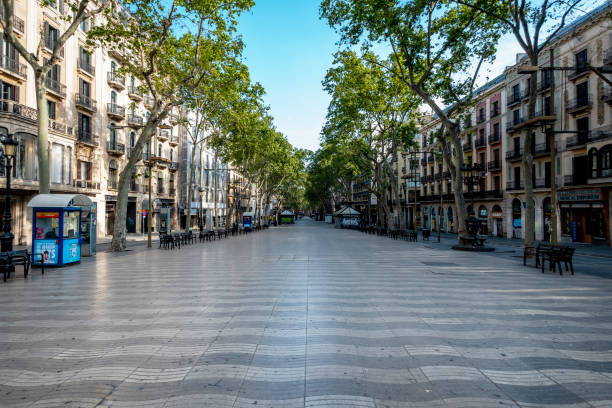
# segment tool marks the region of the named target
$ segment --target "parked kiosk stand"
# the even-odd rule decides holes
[[[45,265],[61,266],[72,263],[80,262],[82,241],[81,230],[82,207],[88,207],[89,211],[93,203],[87,196],[79,194],[42,194],[34,197],[27,206],[32,208],[32,253],[42,253]]]
[[[243,225],[243,229],[246,230],[252,230],[253,228],[253,224],[254,212],[245,212],[242,217]]]

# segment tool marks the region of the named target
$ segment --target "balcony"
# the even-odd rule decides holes
[[[585,131],[572,136],[568,137],[566,141],[566,149],[573,149],[577,148],[584,147],[589,140],[589,133],[591,132]]]
[[[149,152],[144,152],[143,150],[142,155],[142,160],[145,161],[150,161],[151,159],[151,154],[150,156]]]
[[[507,106],[508,108],[521,102],[521,96],[520,92],[518,93],[514,93],[511,95],[507,97]]]
[[[463,151],[466,152],[471,152],[473,149],[471,141],[467,143],[465,143],[463,145]]]
[[[479,136],[481,137],[476,138],[475,142],[475,146],[478,150],[478,148],[486,147],[486,138],[483,136]]]
[[[517,161],[522,159],[523,153],[523,149],[521,149],[515,150],[517,149],[506,152],[506,160],[511,161]]]
[[[45,79],[45,83],[47,91],[61,98],[65,98],[66,94],[66,85],[62,84],[57,80],[48,77]]]
[[[542,177],[540,178],[536,178],[533,186],[535,187],[533,188],[550,188],[551,186],[551,182],[550,178]]]
[[[531,95],[530,88],[528,87],[524,89],[522,93],[521,91],[521,100],[524,101],[528,99],[529,99],[530,95]]]
[[[49,121],[48,128],[49,130],[53,130],[61,134],[65,134],[67,130],[67,126],[64,124],[55,120],[51,119]],[[70,134],[71,136],[71,132],[70,130]]]
[[[428,159],[425,158],[421,159],[421,165],[425,166],[426,164],[427,166],[427,160]]]
[[[139,128],[143,126],[143,117],[132,113],[128,114],[127,119],[128,126],[136,128]]]
[[[533,157],[544,156],[550,154],[551,150],[550,147],[551,146],[546,143],[539,143],[541,144],[536,144],[532,149],[532,153]]]
[[[169,194],[170,196],[174,196],[176,193],[176,189],[174,187],[170,187],[169,190]]]
[[[72,182],[73,187],[81,190],[85,190],[89,192],[99,191],[100,189],[100,183],[95,181],[83,179],[73,179],[73,184]]]
[[[538,85],[538,93],[543,93],[549,91],[551,86],[550,80],[542,82],[541,81]]]
[[[507,132],[514,132],[518,126],[525,122],[525,118],[520,116],[516,118],[512,115],[510,115],[507,120],[506,128]]]
[[[107,106],[107,112],[108,116],[114,119],[119,120],[124,120],[125,118],[125,108],[119,105],[112,103],[108,103]]]
[[[79,108],[87,110],[93,113],[97,112],[97,104],[96,100],[92,99],[90,96],[79,93],[75,94],[75,105]]]
[[[164,193],[164,186],[160,184],[158,184],[157,187],[157,194],[163,195]]]
[[[167,130],[159,130],[157,136],[158,140],[164,141],[168,140],[169,136],[169,131]]]
[[[500,190],[487,190],[483,191],[477,191],[473,192],[473,195],[475,199],[497,199],[495,200],[503,199],[503,192]],[[466,200],[471,199],[471,194],[465,191],[464,196]]]
[[[430,154],[427,159],[429,163],[435,162],[434,161],[434,155],[432,154]]]
[[[610,48],[605,52],[603,60],[604,65],[612,65],[612,48]]]
[[[140,189],[138,188],[140,187],[136,180],[131,180],[130,185],[130,192],[139,192]]]
[[[0,68],[6,73],[20,80],[27,79],[27,66],[19,62],[19,57],[14,58],[10,58],[3,55],[0,59]]]
[[[450,179],[451,177],[450,171],[445,171],[442,173],[442,177],[445,179]]]
[[[477,124],[479,124],[485,122],[486,118],[486,116],[483,112],[483,114],[478,114],[477,117]]]
[[[136,86],[132,85],[128,86],[128,97],[136,101],[142,101],[143,97],[142,93]]]
[[[13,31],[14,31],[19,34],[24,34],[25,32],[25,24],[24,20],[16,16],[13,16],[12,21],[13,19]],[[4,18],[4,8],[0,6],[0,18],[1,16],[3,20]]]
[[[168,165],[168,169],[171,171],[177,171],[179,168],[179,163],[177,162],[170,162]]]
[[[107,182],[107,186],[109,190],[117,190],[118,188],[118,183],[117,179],[109,179]]]
[[[149,95],[146,95],[144,98],[144,103],[145,107],[150,108],[152,108],[154,105],[155,101],[153,97]]]
[[[86,145],[91,146],[93,147],[98,146],[98,136],[94,134],[90,131],[79,128],[77,132],[77,142]]]
[[[567,112],[571,114],[577,114],[587,110],[591,109],[592,105],[592,99],[590,95],[586,95],[588,96],[583,96],[572,99],[568,102],[567,107]]]
[[[95,68],[92,64],[91,62],[84,58],[78,58],[77,61],[77,69],[89,76],[93,77],[94,75],[95,77]]]
[[[0,99],[0,113],[3,117],[5,113],[6,114],[15,119],[28,121],[32,123],[37,121],[38,115],[36,109],[26,106],[10,100],[6,100]]]
[[[490,114],[491,119],[496,117],[500,115],[500,109],[498,108],[496,109],[491,109]]]
[[[125,145],[121,143],[112,142],[108,141],[106,146],[106,150],[108,154],[118,156],[122,156],[125,152]]]
[[[497,160],[493,160],[495,161],[489,161],[487,167],[489,171],[497,171],[501,170],[501,161]]]
[[[583,77],[584,76],[588,75],[591,71],[587,68],[587,64],[589,64],[589,60],[584,62],[580,64],[577,64],[575,71],[568,75],[568,79],[572,81],[574,81]]]
[[[597,128],[589,132],[588,139],[589,142],[597,142],[612,139],[612,126],[606,126],[598,128]]]
[[[495,133],[488,136],[488,140],[489,144],[493,144],[498,143],[501,141],[501,138],[499,133]]]
[[[112,87],[116,89],[121,90],[125,89],[125,77],[119,75],[115,72],[108,72],[107,75],[107,83]]]
[[[506,190],[509,191],[513,191],[520,190],[524,189],[524,184],[522,180],[518,182],[516,180],[514,181],[508,181],[506,185]]]

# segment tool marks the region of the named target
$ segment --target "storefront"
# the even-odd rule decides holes
[[[503,237],[503,213],[502,209],[499,205],[495,205],[492,210],[491,214],[492,226],[492,235],[498,237]]]
[[[610,239],[608,235],[609,215],[607,198],[602,192],[600,188],[582,189],[559,191],[559,201],[561,213],[561,231],[563,236],[573,242],[579,242],[601,244],[606,244],[610,245]]]
[[[483,235],[488,235],[488,212],[487,208],[483,205],[481,205],[478,210],[478,217],[480,221],[480,228],[479,233]]]

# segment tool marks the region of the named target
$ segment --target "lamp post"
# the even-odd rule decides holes
[[[1,139],[1,142],[3,146],[3,151],[5,170],[7,179],[6,184],[6,188],[5,209],[4,216],[3,233],[0,239],[0,250],[3,252],[9,252],[13,250],[13,244],[14,236],[11,231],[11,222],[12,218],[11,213],[11,172],[12,168],[11,161],[15,156],[17,147],[19,143],[13,137],[13,135],[8,135]],[[10,270],[14,270],[14,266],[6,266]]]
[[[474,215],[468,214],[466,221],[466,229],[469,234],[473,236],[476,236],[478,232],[479,220],[475,215],[476,213],[474,199],[474,193],[473,188],[474,184],[479,183],[484,177],[484,167],[479,163],[472,164],[465,164],[460,169],[462,173],[464,181],[468,186],[468,193],[470,194],[472,211]]]

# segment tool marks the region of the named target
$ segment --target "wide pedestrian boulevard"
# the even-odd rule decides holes
[[[400,407],[612,407],[612,279],[580,272],[559,276],[522,266],[522,260],[504,253],[479,254],[456,252],[433,242],[409,243],[335,228],[306,218],[291,225],[208,243],[188,245],[179,250],[139,249],[119,255],[103,253],[76,266],[48,270],[43,277],[37,269],[24,281],[19,266],[17,277],[0,286],[0,407]],[[601,264],[612,269],[612,259]]]

